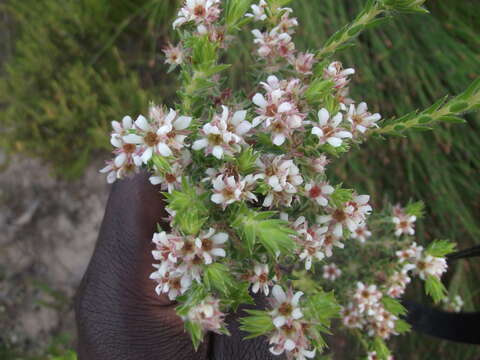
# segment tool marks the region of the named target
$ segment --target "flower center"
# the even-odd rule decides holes
[[[291,303],[285,302],[284,303],[283,302],[279,308],[279,313],[285,316],[290,315],[293,310]]]
[[[131,153],[135,152],[136,148],[136,145],[134,144],[124,144],[123,147],[123,151],[126,153]]]
[[[176,181],[176,176],[173,174],[169,174],[171,173],[167,174],[166,173],[165,180],[169,183],[175,183]]]
[[[321,191],[320,187],[316,186],[312,187],[312,188],[309,193],[310,197],[315,198],[320,196],[321,195]]]
[[[149,147],[151,147],[155,146],[158,142],[158,138],[156,134],[152,132],[149,132],[145,135],[144,140],[145,144]]]
[[[223,140],[221,135],[217,134],[209,134],[208,136],[208,140],[210,144],[215,145],[219,145],[223,143]]]
[[[275,104],[271,104],[267,106],[266,110],[266,114],[267,116],[272,117],[276,115],[277,111],[277,105]]]
[[[332,216],[337,222],[342,222],[346,220],[347,218],[346,214],[345,213],[342,209],[336,209]]]
[[[212,250],[213,246],[213,242],[209,239],[208,238],[204,238],[203,240],[202,238],[202,248],[204,251],[208,251]]]
[[[206,14],[206,10],[204,6],[202,5],[197,5],[194,9],[194,15],[200,17],[204,17]]]

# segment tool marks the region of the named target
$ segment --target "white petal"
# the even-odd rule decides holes
[[[284,291],[279,285],[275,285],[272,290],[272,293],[276,300],[280,303],[282,303],[286,301],[286,295]]]
[[[340,124],[343,119],[343,117],[342,112],[341,114],[340,112],[336,114],[332,119],[332,124],[335,128],[336,127]]]
[[[212,153],[217,159],[222,159],[223,155],[223,148],[220,146],[214,146]]]
[[[112,121],[111,124],[113,129],[115,133],[121,133],[123,129],[122,128],[121,124],[117,121]]]
[[[313,127],[312,130],[312,134],[318,136],[318,137],[322,137],[324,134],[322,130],[318,127]]]
[[[300,291],[299,291],[297,292],[296,292],[292,299],[292,304],[295,306],[297,306],[299,301],[300,297],[302,297],[304,293]]]
[[[225,199],[224,199],[223,195],[216,193],[218,194],[213,194],[211,197],[212,202],[216,203],[217,204],[221,204],[223,203]]]
[[[133,144],[142,144],[143,142],[143,137],[140,136],[135,134],[129,134],[125,136],[124,135],[123,139],[126,143]]]
[[[260,286],[260,284],[261,283],[257,282],[253,284],[252,288],[252,292],[254,293],[258,293]]]
[[[335,134],[335,136],[336,136],[340,138],[352,138],[352,134],[350,132],[346,131],[340,131]]]
[[[121,140],[118,135],[114,134],[115,135],[111,136],[110,142],[113,146],[118,148],[122,147],[123,144]]]
[[[212,255],[214,255],[220,257],[225,257],[226,255],[226,253],[224,249],[222,248],[215,248],[210,251]]]
[[[213,242],[216,244],[221,244],[225,243],[228,239],[228,234],[226,233],[221,232],[216,234],[212,237]]]
[[[250,131],[252,127],[252,125],[251,123],[247,121],[242,121],[236,128],[236,133],[239,135],[243,135]]]
[[[328,111],[324,108],[323,108],[318,111],[318,116],[320,125],[326,125],[329,119],[330,115]]]
[[[274,145],[280,146],[285,142],[286,138],[284,134],[276,134],[275,136],[274,134],[272,141]]]
[[[236,111],[233,116],[231,122],[233,123],[231,124],[237,125],[241,123],[241,122],[245,120],[247,112],[246,110],[239,110],[241,111]]]
[[[259,93],[256,93],[252,100],[254,104],[262,108],[266,108],[268,104],[263,95]]]
[[[130,129],[132,127],[133,123],[133,121],[131,117],[129,116],[124,116],[122,120],[122,125],[124,129]]]
[[[292,105],[288,102],[284,102],[278,107],[278,111],[279,113],[283,113],[286,112],[291,111],[292,107]]]
[[[163,156],[171,156],[172,154],[172,152],[170,148],[164,143],[159,143],[157,146],[159,153]]]
[[[292,313],[292,317],[295,319],[299,319],[304,316],[303,315],[303,314],[299,308],[295,308]]]
[[[365,102],[361,102],[357,107],[357,114],[361,114],[365,113],[368,108],[366,103]]]
[[[150,147],[146,149],[142,155],[141,158],[143,162],[143,163],[147,163],[151,158],[153,154],[153,149]]]
[[[334,147],[338,147],[341,146],[342,142],[343,141],[339,138],[335,137],[329,137],[327,140],[327,141],[330,145]]]
[[[150,131],[151,129],[151,127],[146,118],[142,115],[140,115],[135,122],[135,125],[139,128],[144,131]]]
[[[284,316],[278,316],[274,318],[273,323],[277,328],[281,328],[286,322],[286,320]]]
[[[160,176],[152,176],[148,178],[150,179],[149,180],[152,185],[156,185],[160,184],[163,180],[164,179]]]
[[[180,116],[174,123],[174,128],[177,130],[183,130],[187,128],[190,124],[192,119],[191,117],[184,116]]]
[[[172,109],[171,108],[168,114],[165,118],[164,120],[167,124],[172,122],[175,119],[176,115],[176,111]]]
[[[292,351],[296,346],[294,341],[290,339],[287,339],[284,345],[284,349],[288,351]]]
[[[204,138],[202,139],[197,140],[193,143],[192,148],[194,150],[199,150],[208,146],[208,140]]]
[[[124,164],[127,159],[127,155],[126,154],[122,152],[115,158],[114,163],[116,167],[120,167]]]

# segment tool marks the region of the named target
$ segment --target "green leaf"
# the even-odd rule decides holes
[[[334,84],[331,80],[326,80],[322,78],[314,79],[304,94],[306,100],[311,104],[318,104],[324,101],[325,97],[330,94]]]
[[[339,315],[341,308],[336,299],[333,292],[324,292],[318,293],[314,295],[307,298],[304,308],[306,313],[309,317],[326,326],[330,326],[330,320],[333,318],[339,317]]]
[[[426,248],[426,253],[435,257],[445,257],[446,255],[451,253],[455,251],[456,245],[456,244],[447,240],[438,240],[433,242]]]
[[[240,27],[241,23],[245,23],[244,15],[248,10],[253,0],[227,0],[226,4],[225,17],[225,23],[228,29],[238,29]]]
[[[457,116],[450,115],[448,116],[441,116],[437,119],[440,121],[451,123],[466,123],[466,120],[462,118]]]
[[[431,296],[435,303],[437,303],[444,299],[447,295],[447,291],[445,287],[441,281],[438,278],[431,275],[428,275],[425,281],[425,290],[428,295]]]
[[[381,300],[386,310],[393,314],[395,316],[404,315],[407,313],[407,309],[397,300],[393,298],[385,296]]]
[[[341,187],[342,185],[340,184],[336,186],[335,190],[332,194],[330,199],[331,203],[337,207],[341,206],[345,203],[351,200],[352,200],[354,191],[353,189],[346,189]]]
[[[266,311],[258,310],[245,310],[250,316],[240,318],[240,329],[250,334],[244,339],[249,339],[268,334],[270,332],[274,329],[274,325],[272,320],[272,316]]]
[[[463,111],[467,109],[468,109],[469,105],[467,102],[459,102],[461,103],[457,103],[450,106],[449,110],[453,113],[458,113]]]
[[[173,222],[183,233],[191,235],[196,235],[201,229],[207,220],[209,213],[208,209],[205,204],[208,193],[206,193],[201,195],[197,194],[195,186],[190,184],[187,178],[182,179],[182,186],[181,190],[174,190],[171,194],[163,193],[167,200],[168,207],[176,212]]]
[[[203,280],[207,288],[216,290],[220,292],[224,297],[228,297],[231,289],[235,287],[235,281],[231,274],[231,272],[226,265],[219,263],[213,263],[213,264],[206,266],[204,272],[203,276]]]
[[[203,339],[203,334],[201,326],[198,323],[186,320],[184,323],[185,330],[189,333],[193,344],[196,351]]]
[[[390,351],[382,338],[379,337],[375,337],[373,344],[373,349],[376,353],[378,358],[382,360],[387,360],[390,355],[391,355]]]
[[[246,175],[251,173],[255,171],[257,167],[256,162],[258,158],[258,154],[255,153],[254,149],[249,147],[244,150],[237,156],[235,160],[238,167],[239,171],[242,175]]]
[[[405,321],[401,319],[400,319],[396,321],[395,326],[395,331],[400,334],[406,333],[411,331],[411,326]]]
[[[406,214],[413,216],[416,216],[418,220],[424,216],[425,209],[425,205],[422,200],[417,202],[411,203],[410,202],[407,206],[405,210]]]
[[[287,222],[277,219],[270,219],[277,213],[273,212],[259,212],[249,209],[245,206],[241,206],[235,215],[232,226],[245,242],[248,252],[252,255],[254,246],[257,241],[262,244],[269,253],[274,257],[278,252],[286,254],[295,249],[295,243],[291,236],[297,233],[289,227]]]

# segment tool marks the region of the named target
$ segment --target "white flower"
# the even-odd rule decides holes
[[[350,105],[348,112],[346,115],[347,120],[351,123],[352,129],[354,133],[358,131],[363,134],[371,127],[378,127],[377,122],[381,119],[381,115],[377,113],[373,114],[369,113],[367,105],[365,102],[361,102],[356,108],[354,104]]]
[[[276,156],[272,155],[267,155],[257,160],[257,165],[259,168],[260,176],[270,188],[268,193],[263,202],[263,206],[268,207],[272,206],[273,203],[278,204],[282,204],[286,206],[290,206],[294,194],[298,193],[298,187],[303,181],[303,179],[298,168],[292,160],[284,159],[283,155]]]
[[[258,116],[253,119],[253,126],[255,127],[263,122],[263,129],[272,134],[272,142],[278,146],[282,145],[292,135],[294,131],[302,128],[305,115],[299,112],[295,103],[291,99],[287,99],[286,92],[278,88],[267,91],[266,97],[260,93],[255,94],[252,100],[257,107],[257,112]],[[279,82],[276,77],[271,76],[268,81]]]
[[[312,69],[313,65],[315,62],[315,55],[311,53],[299,53],[296,58],[292,58],[291,62],[297,72],[304,75],[309,75],[313,74]]]
[[[199,324],[204,331],[211,331],[221,334],[220,330],[224,327],[224,320],[225,314],[220,311],[220,301],[210,296],[208,296],[197,305],[193,306],[190,310],[187,316],[188,320]]]
[[[342,272],[334,263],[331,263],[331,264],[323,266],[323,278],[331,281],[335,281],[337,278],[341,276]]]
[[[171,194],[175,189],[180,187],[183,173],[184,170],[182,166],[178,161],[170,167],[170,171],[166,172],[162,172],[154,165],[154,175],[150,176],[149,180],[152,185],[156,185],[161,184],[161,189],[166,190]]]
[[[193,21],[197,24],[197,29],[200,33],[204,32],[205,25],[209,25],[218,20],[220,13],[220,0],[186,0],[183,7],[179,11],[177,15],[177,19],[173,23],[173,27],[174,29],[188,22]]]
[[[255,4],[251,6],[252,12],[252,14],[248,13],[244,16],[248,17],[252,17],[257,21],[263,21],[267,19],[267,15],[265,13],[265,9],[267,6],[267,4],[265,0],[260,0],[259,4],[255,6]]]
[[[259,56],[264,58],[268,57],[272,58],[277,57],[290,58],[295,51],[295,45],[290,35],[285,32],[281,32],[281,29],[277,26],[269,32],[262,33],[260,30],[256,29],[252,30],[252,34],[255,36],[254,43],[258,45],[258,50],[257,52]]]
[[[326,167],[330,162],[326,156],[325,155],[321,155],[318,157],[310,160],[310,164],[312,168],[316,173],[320,174],[324,174],[326,169]]]
[[[172,108],[166,115],[161,108],[154,106],[150,107],[150,120],[147,120],[144,116],[140,115],[135,122],[136,132],[124,136],[123,139],[126,143],[139,145],[142,148],[141,161],[146,164],[152,157],[155,154],[167,157],[173,155],[173,149],[178,151],[183,148],[186,135],[185,129],[190,125],[191,117],[181,116],[177,118],[177,114]]]
[[[164,231],[158,233],[154,233],[152,241],[156,246],[156,250],[152,250],[152,254],[155,260],[159,260],[163,262],[168,261],[172,263],[177,263],[179,255],[179,251],[183,246],[183,238],[178,234],[174,233],[168,234]]]
[[[320,126],[314,126],[312,129],[312,134],[316,135],[319,140],[319,144],[323,145],[327,143],[334,147],[338,147],[341,146],[344,138],[352,138],[352,134],[344,128],[339,127],[339,126],[343,119],[343,115],[339,113],[332,117],[330,117],[329,111],[323,108],[319,110],[318,115],[319,120],[318,125]]]
[[[349,82],[348,76],[353,75],[356,71],[352,68],[343,69],[343,67],[341,63],[337,61],[331,63],[328,67],[324,69],[324,78],[326,79],[333,80],[336,88],[339,89],[345,88]]]
[[[299,257],[300,260],[305,261],[305,269],[310,271],[312,263],[314,258],[320,261],[325,257],[323,246],[322,248],[323,242],[321,241],[307,241],[302,244],[304,249],[300,252]]]
[[[207,265],[212,263],[215,257],[225,257],[226,253],[222,246],[228,239],[228,234],[222,232],[216,233],[214,228],[210,228],[208,232],[199,235],[195,240],[195,244],[199,251],[199,256],[203,257],[204,261]]]
[[[178,271],[170,272],[166,272],[162,275],[158,271],[151,274],[150,278],[159,282],[155,289],[157,295],[163,294],[167,294],[170,300],[174,300],[180,295],[186,292],[190,288],[191,284],[191,279],[189,276]],[[158,267],[158,264],[153,266]]]
[[[184,50],[182,45],[181,43],[175,47],[171,44],[169,44],[161,50],[165,53],[165,63],[170,65],[174,65],[174,66],[183,64],[184,58]]]
[[[382,293],[378,290],[376,285],[370,285],[368,286],[361,282],[357,282],[357,288],[353,296],[354,299],[358,307],[360,313],[366,312],[370,316],[374,315],[376,309],[375,309],[382,297]]]
[[[254,267],[254,275],[250,277],[249,281],[252,283],[252,292],[256,294],[258,291],[263,292],[267,297],[269,294],[269,288],[272,284],[272,281],[269,280],[269,269],[267,264],[261,264],[257,263]]]
[[[283,289],[279,285],[275,285],[272,289],[273,298],[270,298],[272,309],[271,313],[275,327],[280,328],[284,325],[290,320],[297,320],[303,317],[303,314],[299,306],[299,302],[300,298],[303,294],[303,292],[299,292],[293,293],[292,289],[289,289],[286,294]]]
[[[319,184],[317,184],[311,181],[305,185],[305,191],[306,191],[305,195],[309,198],[315,201],[318,205],[323,206],[327,206],[330,195],[334,192],[334,188],[326,182]]]
[[[321,224],[326,224],[328,223],[332,230],[333,235],[337,237],[343,237],[343,227],[346,226],[350,232],[354,232],[357,228],[365,223],[367,216],[371,213],[372,209],[369,203],[369,195],[354,195],[352,200],[345,203],[342,207],[336,208],[327,208],[328,215],[317,216],[317,222]]]
[[[432,276],[437,277],[439,280],[443,274],[447,271],[448,266],[445,258],[438,257],[434,257],[427,254],[420,258],[415,262],[415,272],[419,275],[421,279],[426,279],[427,276]]]
[[[395,225],[395,234],[396,236],[407,235],[413,235],[415,234],[415,230],[414,225],[416,221],[416,216],[403,215],[401,216],[392,217],[392,221]]]
[[[360,224],[351,234],[351,238],[353,239],[357,239],[361,243],[365,243],[366,240],[372,235],[371,231],[369,231],[366,225],[367,224]]]
[[[456,295],[452,298],[445,298],[442,300],[444,304],[444,308],[448,311],[459,312],[461,311],[464,305],[464,302],[460,295]]]
[[[240,145],[245,143],[243,137],[251,128],[251,124],[247,121],[245,121],[246,111],[242,110],[231,114],[227,106],[222,106],[223,110],[221,115],[215,115],[212,121],[204,125],[201,131],[203,137],[193,143],[192,149],[197,150],[205,149],[205,154],[210,155],[211,154],[221,160],[225,154],[232,155],[240,151],[241,149]]]

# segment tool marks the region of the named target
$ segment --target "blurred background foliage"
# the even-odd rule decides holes
[[[128,114],[135,116],[146,109],[148,101],[172,103],[176,83],[175,74],[167,74],[160,49],[169,39],[171,21],[181,0],[41,0],[4,0],[1,10],[4,48],[8,58],[1,70],[0,85],[0,144],[9,154],[22,153],[44,159],[57,175],[69,179],[77,178],[95,155],[109,148],[108,135],[110,121]],[[427,106],[443,95],[458,93],[480,74],[480,11],[478,0],[426,1],[432,15],[401,16],[382,26],[361,35],[356,46],[337,55],[348,66],[358,69],[351,86],[353,98],[363,100],[386,118]],[[469,115],[466,125],[444,125],[431,132],[413,133],[404,138],[371,141],[336,162],[331,174],[346,184],[371,194],[378,207],[388,201],[406,203],[409,199],[424,200],[427,206],[427,216],[418,229],[420,239],[447,238],[457,241],[461,249],[480,243],[480,186],[479,181],[480,115]],[[292,4],[301,23],[296,38],[299,49],[316,49],[337,29],[354,17],[366,0],[296,0]],[[413,335],[396,342],[403,352],[408,349],[408,359],[446,358],[451,359],[472,359],[475,347],[430,341],[422,336]],[[467,310],[473,310],[479,298],[479,277],[472,262],[465,262],[450,271],[450,287],[465,298]],[[234,65],[229,87],[243,86],[245,69],[254,61],[250,53],[249,34],[244,32],[245,46],[231,48],[226,60]],[[416,352],[419,347],[429,352]]]

